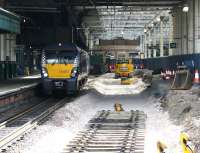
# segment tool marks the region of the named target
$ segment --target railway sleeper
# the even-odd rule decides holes
[[[120,112],[115,112],[102,110],[104,111],[98,111],[94,118],[91,119],[88,123],[85,131],[79,133],[65,148],[62,153],[67,153],[90,152],[110,152],[128,153],[132,152],[137,153],[144,153],[144,145],[145,125],[145,121],[147,116],[142,112],[138,111]]]

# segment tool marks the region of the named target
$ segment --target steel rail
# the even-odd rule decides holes
[[[26,133],[37,127],[42,121],[50,115],[56,110],[61,107],[65,104],[65,98],[61,100],[57,100],[54,104],[48,101],[50,101],[49,99],[33,108],[26,111],[15,117],[11,119],[7,122],[1,124],[2,128],[0,128],[0,149],[2,150],[6,150],[7,146],[9,146],[18,139]],[[53,99],[50,100],[53,101]]]
[[[142,153],[144,152],[144,144],[145,126],[146,116],[143,112],[139,111],[121,112],[102,111],[97,113],[94,118],[90,120],[86,127],[86,129],[78,134],[64,149],[62,153],[68,153],[91,152],[108,152],[123,153],[127,152]]]
[[[31,112],[33,110],[38,108],[39,106],[44,104],[46,102],[41,102],[43,103],[40,103],[30,107],[30,108],[25,109],[24,111],[14,115],[15,116],[11,117],[4,121],[0,123],[0,129],[4,128],[5,126],[6,128],[6,124],[7,125],[13,121],[20,118],[21,117],[27,113]]]

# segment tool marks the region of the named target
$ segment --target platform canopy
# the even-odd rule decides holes
[[[0,32],[3,33],[7,32],[8,33],[16,33],[16,34],[20,33],[20,17],[15,14],[8,11],[2,8],[0,8]]]
[[[77,14],[81,17],[82,27],[77,27],[77,32],[81,29],[87,33],[92,34],[93,38],[102,39],[114,39],[117,37],[122,37],[125,39],[138,39],[138,37],[144,34],[144,28],[154,23],[151,22],[163,14],[164,11],[168,13],[175,7],[181,7],[185,4],[186,0],[41,0],[36,0],[32,1],[24,0],[8,0],[9,4],[6,8],[19,12],[52,12],[57,13],[59,10],[59,8],[73,8]]]
[[[71,6],[76,6],[76,8],[87,10],[87,14],[85,15],[84,22],[89,29],[95,37],[102,39],[114,39],[118,37],[122,37],[126,39],[136,39],[143,34],[145,27],[151,26],[157,18],[164,14],[168,14],[174,7],[181,6],[184,4],[184,0],[82,0],[80,3],[80,0],[71,0]]]

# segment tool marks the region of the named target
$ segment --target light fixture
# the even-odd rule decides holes
[[[144,30],[144,33],[148,32],[147,31],[146,27]]]
[[[184,5],[182,11],[184,12],[188,12],[189,10],[189,9],[188,5]]]
[[[160,22],[161,21],[160,17],[157,17],[156,20],[158,22]]]
[[[26,19],[23,19],[24,24],[26,21]]]
[[[62,43],[57,44],[60,46],[62,46]]]
[[[121,31],[121,35],[124,35],[124,33],[125,32]]]

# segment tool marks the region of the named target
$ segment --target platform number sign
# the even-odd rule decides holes
[[[176,43],[170,43],[170,48],[173,49],[171,48],[176,48]]]

